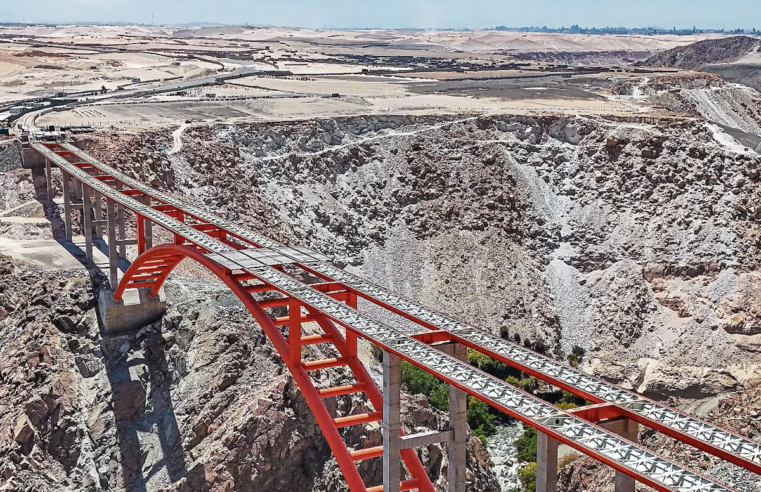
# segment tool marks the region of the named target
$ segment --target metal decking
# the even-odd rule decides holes
[[[660,457],[570,412],[566,412],[484,373],[424,343],[425,336],[416,337],[373,319],[275,268],[279,265],[294,264],[326,281],[337,284],[352,293],[420,324],[438,341],[449,340],[461,343],[596,403],[607,403],[606,416],[622,416],[639,422],[757,473],[761,472],[761,445],[675,411],[562,364],[423,307],[331,265],[325,257],[303,248],[291,248],[158,191],[98,161],[70,144],[64,143],[58,153],[75,156],[83,162],[74,165],[43,144],[33,143],[35,149],[66,172],[101,194],[175,234],[206,253],[207,257],[230,272],[244,272],[346,328],[459,388],[500,410],[658,490],[689,491],[718,491],[731,489]],[[156,209],[162,207],[176,210],[189,217],[220,230],[238,242],[223,242]],[[155,208],[126,195],[124,191],[137,192],[160,203]],[[104,182],[117,180],[131,189],[118,191]],[[91,176],[81,168],[91,168],[104,174],[107,178]]]

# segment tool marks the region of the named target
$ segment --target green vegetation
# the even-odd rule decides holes
[[[468,400],[467,417],[467,421],[474,435],[480,438],[485,447],[486,445],[486,437],[495,433],[496,429],[495,422],[496,418],[491,412],[490,407],[483,402],[470,396]]]
[[[435,389],[440,386],[447,386],[442,382],[438,378],[406,361],[402,361],[401,366],[401,379],[402,389],[409,394],[422,394],[430,398]]]
[[[518,476],[521,483],[522,489],[525,492],[536,492],[536,483],[537,479],[536,474],[536,464],[537,463],[533,462],[518,471]]]
[[[519,374],[519,371],[513,369],[505,364],[485,355],[470,349],[468,352],[468,361],[470,365],[500,379],[504,379],[511,375]]]
[[[531,427],[526,427],[522,436],[516,441],[515,446],[517,448],[519,460],[527,462],[536,462],[537,458],[537,431]]]
[[[407,393],[425,395],[432,406],[442,411],[449,411],[449,386],[437,378],[407,362],[403,361],[401,365],[401,379],[402,389]],[[469,396],[467,414],[467,421],[474,435],[480,438],[485,446],[487,437],[493,434],[496,430],[496,416],[492,412],[490,407],[481,401]]]
[[[526,462],[526,466],[519,470],[519,479],[521,483],[521,492],[536,492],[537,431],[530,427],[525,427],[523,435],[515,442],[519,460]],[[566,391],[551,393],[539,393],[540,397],[564,410],[568,410],[589,404],[582,398],[578,397]],[[521,376],[523,377],[508,377],[507,382],[512,385],[530,393],[535,394],[541,389],[542,385],[536,378]],[[572,352],[568,357],[569,362],[576,368],[582,363],[585,352],[581,347],[573,347]]]
[[[568,360],[570,364],[574,367],[578,367],[581,363],[585,354],[585,350],[581,347],[575,345],[572,349],[572,353],[568,356]]]
[[[528,377],[520,378],[521,379],[511,376],[507,378],[506,382],[527,392],[533,393],[539,389],[540,381],[536,378],[532,376]]]
[[[549,392],[547,386],[535,377],[523,373],[505,364],[480,353],[469,350],[468,361],[471,365],[524,391],[534,394],[564,410],[569,410],[590,403],[566,391]],[[402,389],[409,394],[421,394],[426,396],[433,407],[446,412],[449,408],[449,389],[448,385],[432,375],[403,360],[401,367]],[[519,459],[528,464],[518,472],[522,492],[536,492],[537,430],[526,426],[523,434],[515,443]],[[507,418],[476,398],[468,397],[467,421],[473,433],[486,446],[488,437],[496,431],[496,423],[498,419]],[[567,358],[570,364],[577,368],[582,363],[585,353],[583,348],[576,346]],[[538,343],[533,345],[527,339],[523,345],[543,353],[547,348]],[[382,361],[383,350],[373,345],[372,354],[377,361]],[[520,339],[516,333],[513,338],[520,344]],[[561,360],[566,356],[560,355]]]

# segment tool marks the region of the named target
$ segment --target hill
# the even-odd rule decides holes
[[[745,58],[751,58],[758,55],[758,51],[761,44],[761,39],[747,36],[737,36],[725,38],[701,41],[685,46],[675,48],[658,54],[646,60],[644,64],[650,66],[673,67],[686,69],[699,70],[715,65],[742,63]]]
[[[642,63],[644,66],[671,67],[703,71],[719,75],[726,81],[745,85],[761,91],[761,39],[747,36],[736,36],[725,38],[701,41],[685,46],[665,51],[654,56]]]

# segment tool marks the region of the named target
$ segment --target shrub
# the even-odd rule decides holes
[[[536,391],[539,387],[540,383],[538,379],[532,376],[519,379],[513,376],[507,378],[506,382],[527,392],[532,393]]]
[[[518,477],[520,482],[522,486],[522,490],[526,492],[536,492],[536,464],[537,463],[533,462],[518,471]]]
[[[440,384],[433,390],[428,400],[430,404],[436,408],[441,411],[447,412],[449,409],[449,390],[448,385],[444,384]]]
[[[382,348],[378,346],[373,344],[371,350],[372,355],[375,360],[380,363],[384,362],[383,361],[383,350]]]
[[[515,444],[518,454],[518,459],[525,462],[536,462],[537,456],[537,431],[531,427],[525,427],[524,431],[522,436],[516,440]]]
[[[515,374],[520,374],[520,372],[497,360],[473,350],[468,350],[468,362],[473,366],[487,373],[500,379],[505,379],[508,375]]]
[[[558,402],[557,406],[562,409],[570,409],[579,407],[591,404],[584,399],[564,390],[562,392],[562,396]]]
[[[440,385],[445,385],[439,379],[406,361],[402,361],[401,366],[401,379],[402,389],[406,392],[412,394],[421,394],[430,397],[436,387]]]
[[[468,424],[475,434],[486,436],[492,435],[496,431],[495,416],[490,413],[490,407],[480,400],[473,397],[468,397],[467,420]]]
[[[568,356],[568,360],[570,364],[574,367],[578,367],[583,361],[583,357],[585,356],[585,350],[581,347],[575,345],[572,349],[572,353]]]

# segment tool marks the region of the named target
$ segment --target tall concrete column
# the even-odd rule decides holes
[[[83,232],[85,239],[86,258],[93,259],[93,235],[91,213],[92,214],[90,197],[91,193],[91,189],[87,186],[83,184],[83,206],[82,210],[83,218]]]
[[[99,192],[94,192],[94,214],[95,218],[94,221],[96,222],[95,227],[95,237],[102,240],[103,238],[103,227],[102,223],[103,219],[102,202],[102,196]]]
[[[146,250],[152,248],[152,221],[145,219],[144,222],[144,236],[145,246]],[[151,198],[147,196],[143,196],[143,203],[147,206],[151,207]]]
[[[400,396],[401,380],[400,358],[384,350],[383,369],[383,420],[382,424],[383,442],[383,492],[400,492],[402,467],[401,462],[401,435],[400,408],[401,400]]]
[[[72,218],[71,214],[70,183],[68,174],[62,171],[63,184],[64,206],[64,218],[65,226],[66,242],[72,242]]]
[[[118,271],[117,267],[118,253],[116,234],[116,230],[117,226],[116,221],[116,217],[115,202],[107,197],[106,202],[107,230],[108,234],[109,269],[109,275],[111,290],[115,290],[118,284]]]
[[[120,204],[116,203],[117,213],[118,240],[121,242],[126,240],[125,223],[125,216],[124,207]],[[126,259],[126,244],[119,244],[118,249],[118,257],[121,259]],[[118,190],[122,190],[122,184],[118,181],[114,187]]]
[[[537,483],[536,492],[556,492],[558,479],[558,453],[559,441],[541,432],[537,431],[537,467],[536,471]]]
[[[51,164],[49,159],[45,158],[45,172],[46,180],[47,194],[48,200],[52,202],[55,196],[53,183],[52,176],[52,169]]]
[[[606,422],[600,423],[600,426],[628,440],[636,443],[638,440],[638,423],[630,419],[616,419]],[[631,477],[616,470],[615,479],[615,492],[635,492],[636,481]]]
[[[453,431],[453,437],[447,448],[449,465],[448,474],[449,492],[465,492],[466,478],[466,455],[467,433],[467,393],[450,384],[449,389],[449,409],[450,427]],[[460,361],[467,361],[467,346],[460,344],[454,344],[452,355]]]

